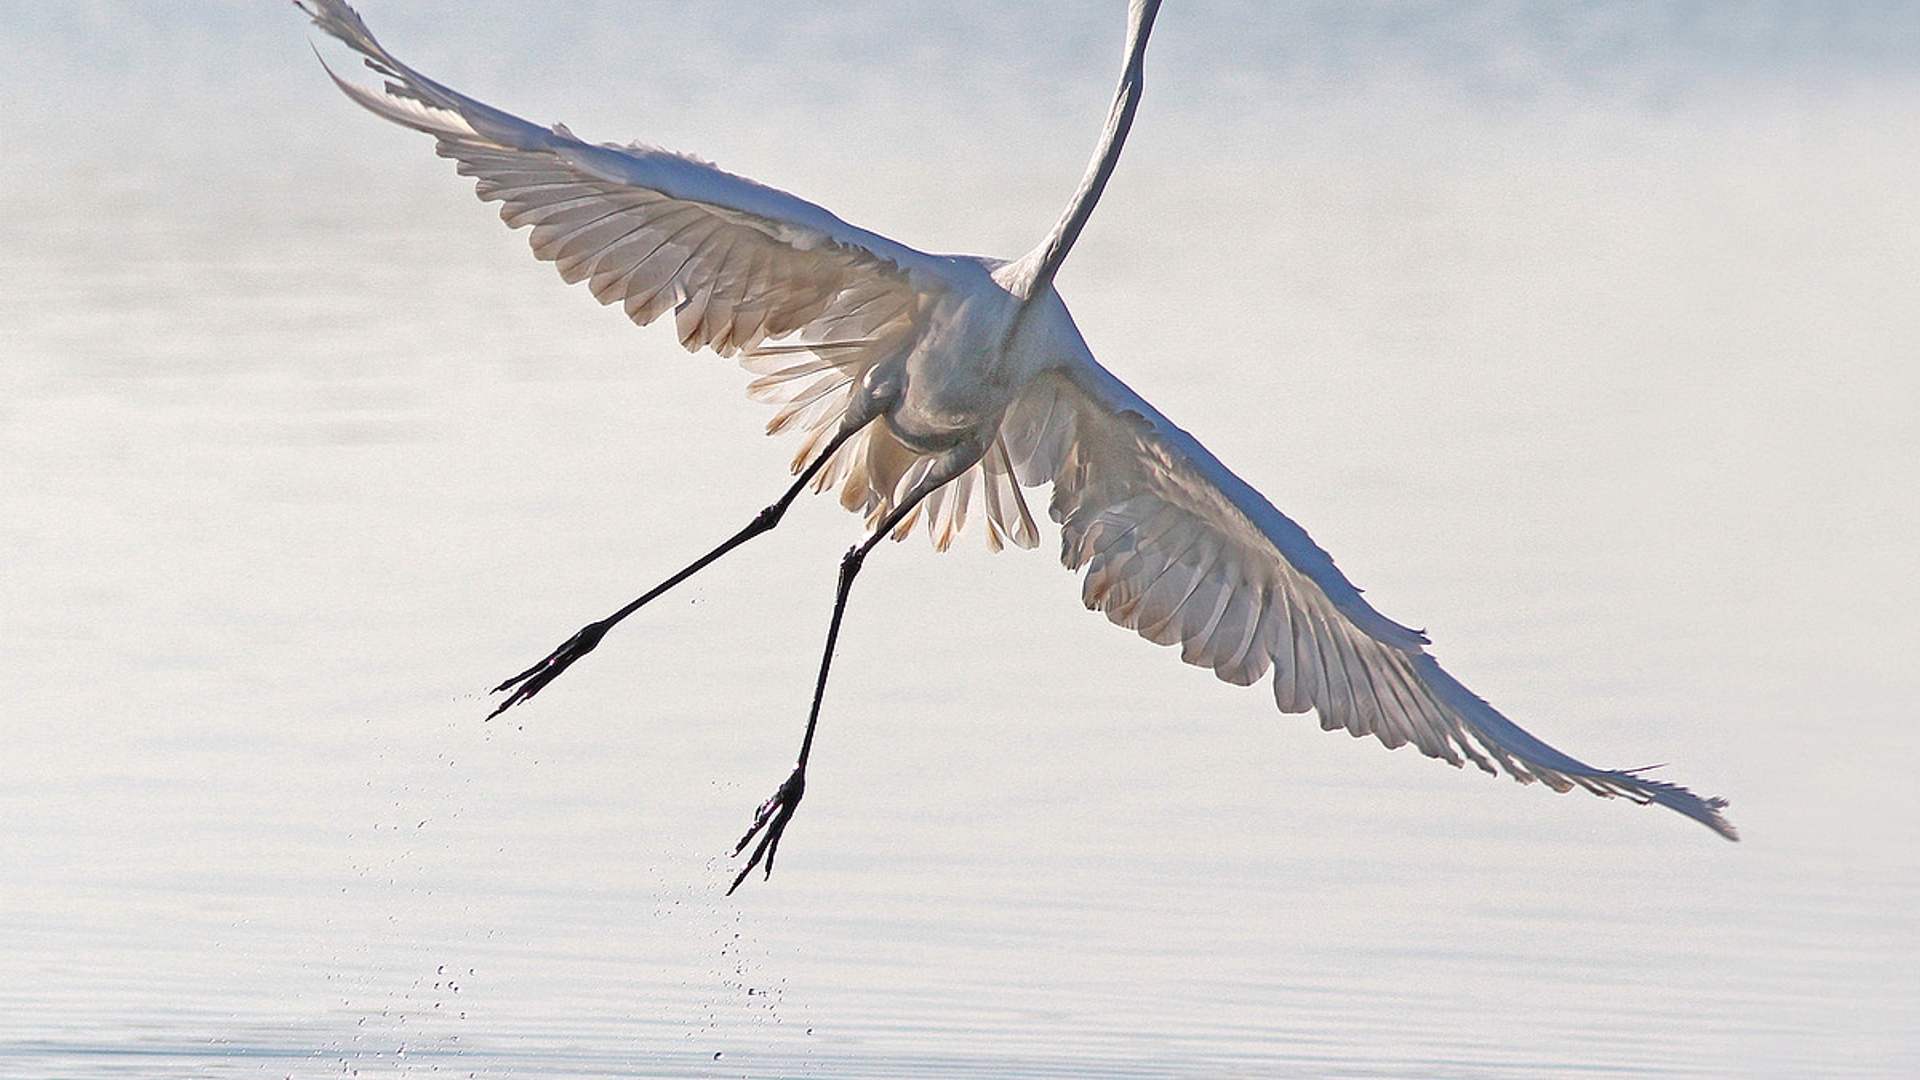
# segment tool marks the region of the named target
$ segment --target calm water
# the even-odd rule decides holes
[[[791,446],[764,438],[738,373],[564,290],[416,138],[355,113],[314,70],[297,14],[280,4],[116,2],[0,9],[11,66],[0,78],[0,700],[0,1076],[1804,1078],[1920,1076],[1920,798],[1915,793],[1920,494],[1920,21],[1907,5],[1452,5],[1168,4],[1134,145],[1061,285],[1101,357],[1309,528],[1388,615],[1428,628],[1450,668],[1545,738],[1601,764],[1667,763],[1678,780],[1731,797],[1747,842],[1728,846],[1678,816],[1502,783],[1322,732],[1088,615],[1049,552],[933,554],[918,537],[871,560],[849,618],[808,793],[774,878],[726,899],[726,848],[791,762],[849,518],[822,500],[633,622],[532,706],[487,724],[484,689],[737,526],[779,489]],[[486,99],[599,136],[655,138],[818,198],[849,218],[927,248],[1017,253],[1052,220],[1106,107],[1117,11],[1020,5],[399,4],[366,12],[396,51]]]

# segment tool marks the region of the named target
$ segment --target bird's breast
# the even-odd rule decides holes
[[[967,440],[989,441],[1023,382],[1021,360],[1011,333],[1018,308],[1013,299],[996,287],[964,296],[947,297],[931,306],[918,341],[898,359],[898,370],[884,375],[896,395],[883,415],[901,441],[919,453],[944,451]]]

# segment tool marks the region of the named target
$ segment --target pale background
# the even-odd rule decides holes
[[[1428,629],[1448,667],[1539,735],[1599,765],[1670,764],[1662,775],[1732,799],[1739,846],[1671,814],[1497,781],[1324,732],[1083,612],[1050,530],[1037,553],[883,547],[858,583],[803,805],[774,876],[725,899],[725,849],[792,762],[849,517],[822,499],[626,626],[532,705],[487,724],[485,689],[734,529],[781,488],[791,445],[765,439],[738,372],[566,290],[416,136],[359,113],[324,81],[297,11],[279,2],[11,1],[0,19],[0,1074],[21,1076],[1354,1077],[1908,1077],[1920,1074],[1920,798],[1914,792],[1920,591],[1920,9],[1909,3],[1167,3],[1133,143],[1060,285],[1101,359],[1309,529],[1388,616]],[[402,58],[492,103],[599,138],[641,138],[707,156],[921,248],[1017,255],[1045,230],[1077,178],[1113,90],[1123,4],[368,0],[366,17]]]

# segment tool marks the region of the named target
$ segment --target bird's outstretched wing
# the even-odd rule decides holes
[[[1247,686],[1271,671],[1275,701],[1284,712],[1317,711],[1325,729],[1375,736],[1390,748],[1410,743],[1428,756],[1532,781],[1667,806],[1734,840],[1737,832],[1720,812],[1726,803],[1632,771],[1599,770],[1561,753],[1514,724],[1443,670],[1425,650],[1426,637],[1375,612],[1306,532],[1110,373],[1090,360],[1050,372],[1032,384],[1010,412],[1002,434],[1023,484],[1053,483],[1050,515],[1062,527],[1064,565],[1084,571],[1085,604],[1158,644],[1180,646],[1183,661],[1213,669],[1222,680]]]
[[[343,0],[296,0],[317,26],[355,52],[386,81],[379,89],[364,88],[327,71],[347,96],[379,116],[435,137],[438,152],[475,180],[481,199],[502,202],[501,216],[511,227],[529,226],[532,250],[571,283],[584,281],[603,304],[618,304],[639,325],[672,311],[682,345],[735,357],[756,376],[748,393],[777,409],[768,431],[800,433],[796,472],[835,434],[864,372],[911,340],[928,297],[971,269],[952,259],[930,255],[854,226],[812,203],[697,160],[644,145],[590,144],[561,126],[541,127],[456,92],[393,58]],[[996,450],[951,486],[923,516],[936,544],[944,548],[966,520],[970,495],[981,495],[990,543],[1034,544],[1038,536],[1001,450]],[[876,423],[848,441],[816,479],[816,488],[838,487],[842,504],[873,517],[883,512],[920,459]]]

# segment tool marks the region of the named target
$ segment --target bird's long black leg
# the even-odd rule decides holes
[[[827,681],[851,586],[868,554],[903,522],[926,496],[978,460],[979,454],[963,457],[956,454],[943,469],[934,470],[907,500],[893,510],[862,543],[850,549],[841,561],[835,604],[832,613],[805,732],[795,768],[777,791],[758,808],[753,823],[731,853],[737,857],[759,835],[759,840],[746,866],[740,870],[727,891],[730,896],[754,869],[764,863],[764,874],[770,878],[779,841],[805,791],[805,773],[818,721]]]
[[[858,427],[841,431],[805,469],[779,499],[762,510],[747,526],[703,556],[609,616],[585,626],[544,659],[494,688],[493,693],[514,691],[489,714],[490,719],[516,704],[531,698],[576,661],[593,650],[614,625],[740,545],[775,528],[791,504],[844,442],[857,431]]]

